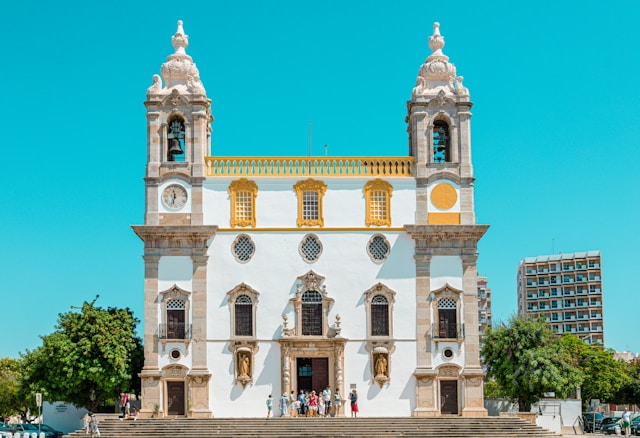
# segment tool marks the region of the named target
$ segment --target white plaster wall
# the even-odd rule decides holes
[[[256,198],[256,224],[258,228],[297,228],[298,206],[297,195],[293,187],[301,179],[289,179],[260,177],[250,179],[258,185],[258,194]],[[366,204],[363,189],[369,179],[315,178],[328,185],[323,200],[324,227],[365,227]],[[233,179],[216,180],[205,181],[204,192],[204,222],[225,228],[230,226],[230,200],[228,188]],[[394,188],[391,203],[392,227],[399,227],[414,222],[415,198],[415,181],[411,179],[399,179],[386,179]]]
[[[450,286],[459,290],[463,290],[462,276],[463,276],[462,262],[460,256],[434,256],[431,258],[430,271],[431,281],[430,285],[432,291],[440,289],[448,283]]]
[[[193,264],[191,257],[185,256],[164,256],[160,258],[158,268],[158,293],[166,291],[175,285],[184,290],[193,292],[192,283]],[[191,356],[187,353],[186,346],[182,343],[171,344],[167,343],[163,353],[161,343],[158,347],[158,363],[160,368],[170,364],[179,364],[191,368]],[[170,359],[169,352],[175,348],[179,349],[183,355],[178,361]],[[159,297],[157,309],[157,321],[160,323],[164,321]],[[192,315],[187,315],[188,323],[192,323]]]
[[[391,356],[390,370],[391,374],[390,382],[381,388],[377,383],[372,382],[370,359],[370,354],[366,351],[364,342],[353,341],[348,343],[345,349],[345,361],[344,378],[345,388],[340,388],[344,401],[344,413],[350,417],[350,405],[347,396],[354,384],[358,394],[359,416],[365,417],[404,416],[410,416],[415,406],[415,381],[412,375],[415,369],[416,359],[416,343],[412,341],[396,341],[396,350]]]
[[[237,263],[231,252],[231,245],[238,234],[224,232],[218,233],[211,243],[208,273],[208,314],[209,368],[213,373],[210,396],[215,416],[249,416],[264,415],[266,397],[272,392],[277,406],[277,396],[281,395],[280,356],[278,341],[282,334],[282,313],[289,313],[289,328],[295,326],[295,318],[288,300],[295,295],[296,278],[312,270],[324,277],[328,296],[336,300],[329,313],[329,326],[335,325],[335,315],[340,314],[342,321],[342,336],[350,340],[345,349],[345,382],[355,382],[360,390],[371,386],[369,355],[362,346],[366,335],[366,314],[363,293],[380,281],[396,293],[393,309],[393,333],[398,348],[392,358],[392,389],[372,389],[368,396],[363,395],[364,406],[368,405],[367,397],[381,406],[372,409],[370,415],[410,415],[409,403],[413,386],[408,382],[415,367],[415,271],[413,240],[399,232],[384,233],[392,248],[389,258],[382,264],[373,263],[366,252],[366,246],[373,232],[325,232],[313,230],[323,244],[323,251],[318,262],[311,264],[304,262],[298,251],[298,246],[306,233],[294,232],[252,232],[246,230],[256,246],[255,256],[247,263]],[[254,362],[254,383],[244,388],[233,384],[234,374],[233,354],[227,349],[230,336],[230,311],[226,294],[243,281],[259,293],[256,321],[259,349]],[[242,410],[231,402],[242,400]]]

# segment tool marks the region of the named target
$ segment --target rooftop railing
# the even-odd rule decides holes
[[[356,177],[370,176],[389,177],[412,177],[413,157],[205,157],[207,176],[211,177],[246,176],[278,176],[289,177],[312,176]]]

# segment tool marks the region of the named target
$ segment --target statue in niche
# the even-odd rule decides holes
[[[388,363],[387,359],[383,353],[379,353],[381,354],[378,354],[375,363],[375,376],[376,378],[381,377],[387,377]]]
[[[246,353],[242,354],[242,353],[238,355],[239,363],[238,374],[239,378],[243,378],[246,379],[250,377],[249,372],[250,374],[250,361],[249,354]]]

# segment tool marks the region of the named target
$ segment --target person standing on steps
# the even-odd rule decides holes
[[[357,417],[357,413],[359,412],[358,404],[357,403],[358,397],[356,389],[353,389],[349,396],[351,409],[351,416],[353,417]]]
[[[279,401],[281,413],[281,417],[284,417],[288,415],[288,398],[286,393],[283,393],[281,397],[280,398],[280,403]]]
[[[273,406],[273,399],[271,393],[266,400],[267,410],[267,417],[268,419],[271,415]]]
[[[335,416],[338,417],[340,412],[340,409],[342,405],[342,401],[339,388],[335,389],[334,396]]]
[[[330,416],[331,400],[331,390],[329,386],[328,386],[322,391],[322,395],[324,399],[325,409],[325,413],[324,411],[325,417]]]

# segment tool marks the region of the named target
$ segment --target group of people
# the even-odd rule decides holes
[[[293,390],[289,394],[283,393],[279,400],[279,407],[281,416],[303,417],[326,417],[331,416],[331,408],[333,405],[333,416],[339,416],[342,405],[342,398],[338,387],[333,393],[328,385],[326,388],[318,393],[315,390],[309,391],[300,390],[300,393],[296,396]],[[351,416],[356,417],[359,410],[357,400],[357,392],[354,388],[349,394],[349,398],[351,410]],[[267,418],[272,417],[273,405],[273,398],[270,394],[266,400],[267,410]]]

